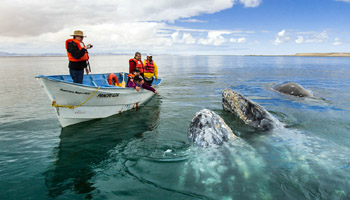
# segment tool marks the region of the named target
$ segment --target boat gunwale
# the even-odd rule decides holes
[[[77,83],[71,82],[69,82],[65,80],[61,80],[51,77],[52,76],[69,76],[67,75],[52,75],[48,76],[42,75],[38,75],[34,77],[37,79],[41,78],[46,79],[52,81],[66,83],[64,84],[68,84],[81,87],[93,88],[97,89],[99,87],[102,89],[121,89],[125,90],[126,89],[130,90],[135,88],[125,87],[120,87],[111,85],[109,86],[103,86],[105,85],[100,86],[95,86],[84,84]],[[162,81],[161,79],[157,79],[159,80],[159,83],[156,85],[154,86],[159,86]],[[93,75],[92,73],[91,75]]]

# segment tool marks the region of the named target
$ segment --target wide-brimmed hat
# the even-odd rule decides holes
[[[84,36],[83,31],[77,30],[75,30],[73,35],[70,36],[74,36],[87,37],[85,36]]]

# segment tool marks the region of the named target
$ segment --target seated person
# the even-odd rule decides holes
[[[140,89],[141,88],[145,88],[143,89],[149,90],[153,92],[158,95],[158,93],[154,88],[143,83],[143,79],[141,75],[137,75],[132,79],[134,80],[130,80],[127,86],[128,87],[134,87],[139,93]]]
[[[140,75],[140,72],[138,68],[134,68],[131,74],[128,75],[127,85],[128,85],[130,81],[133,81],[133,79],[136,75]]]

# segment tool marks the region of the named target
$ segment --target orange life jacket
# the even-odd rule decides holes
[[[144,68],[144,73],[154,73],[154,62],[153,61],[151,62],[147,61],[149,60],[144,60],[146,61]]]
[[[68,49],[67,52],[68,60],[71,61],[76,62],[83,61],[87,61],[89,58],[87,51],[85,53],[81,58],[77,59],[72,56],[71,53],[68,52]],[[80,51],[84,46],[85,48],[85,44],[84,43],[74,39],[67,39],[65,44],[66,48],[67,49],[68,45],[69,42],[73,42],[76,43]]]
[[[128,61],[130,62],[131,61],[135,62],[135,67],[137,67],[139,69],[140,73],[144,73],[144,69],[143,62],[135,59],[136,58],[133,58]]]

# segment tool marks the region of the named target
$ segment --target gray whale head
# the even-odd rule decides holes
[[[188,132],[188,140],[193,144],[205,147],[215,144],[219,145],[226,141],[236,137],[230,128],[224,121],[221,117],[214,112],[207,109],[204,109],[196,113],[196,116],[192,120],[189,127]]]
[[[225,89],[222,94],[222,101],[223,109],[228,111],[232,113],[238,117],[246,124],[257,129],[264,130],[269,130],[273,128],[276,121],[272,115],[262,107],[256,103],[248,99],[239,93],[230,89]]]
[[[275,90],[281,93],[295,96],[300,97],[311,97],[313,96],[312,93],[300,85],[296,83],[290,82],[286,83],[285,83],[278,85],[277,84],[274,88]]]

